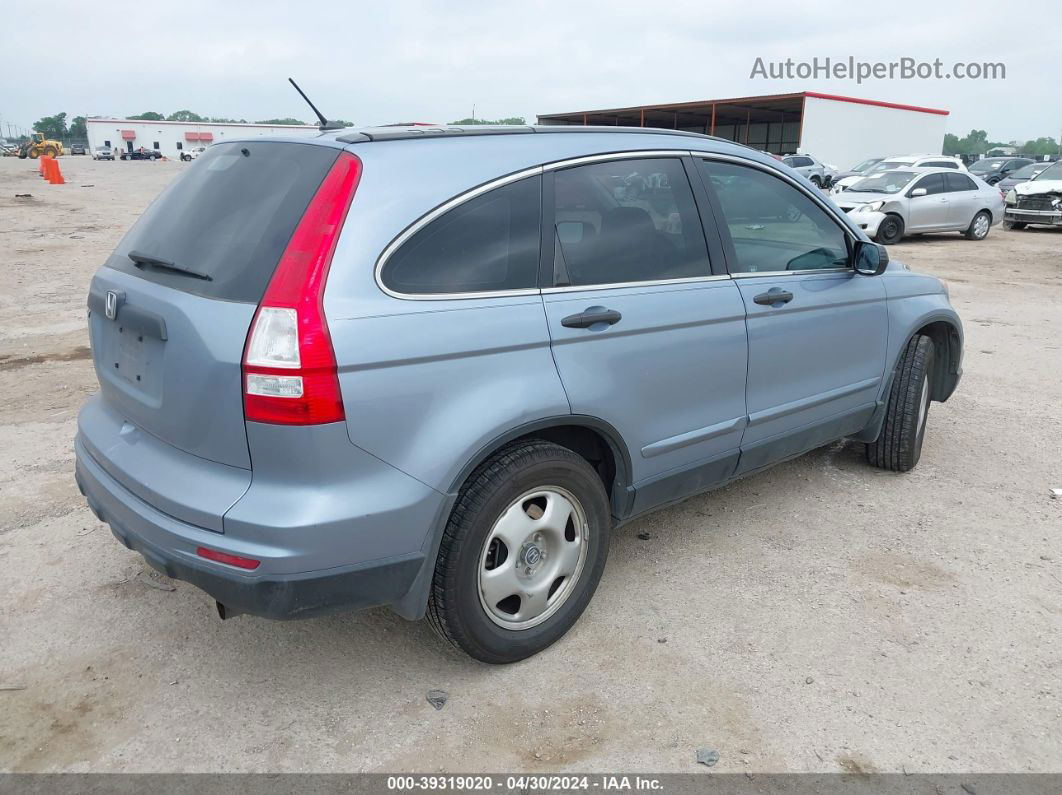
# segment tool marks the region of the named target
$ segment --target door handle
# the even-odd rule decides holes
[[[787,303],[792,300],[794,296],[791,292],[775,287],[777,288],[771,288],[768,292],[757,295],[753,299],[756,304],[773,306]]]
[[[569,328],[588,328],[601,323],[611,326],[621,320],[622,316],[620,312],[599,306],[592,306],[581,312],[566,317],[561,320],[562,326]]]

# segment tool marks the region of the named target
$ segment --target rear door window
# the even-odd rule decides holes
[[[950,173],[942,175],[945,179],[947,192],[951,192],[972,191],[977,189],[977,186],[972,179],[961,173]]]
[[[704,277],[710,274],[706,242],[689,182],[680,160],[673,158],[623,159],[562,169],[556,172],[554,218],[557,239],[554,286],[585,286]]]
[[[417,231],[385,261],[380,280],[389,290],[406,295],[458,294],[536,289],[541,235],[541,176],[533,176],[495,188],[460,204],[431,221]]]
[[[270,142],[234,142],[212,146],[159,196],[125,237],[108,264],[121,271],[183,291],[218,299],[256,303],[260,301],[288,242],[317,188],[341,150],[319,145]],[[204,278],[141,262],[140,268],[128,257],[131,251],[197,274]]]

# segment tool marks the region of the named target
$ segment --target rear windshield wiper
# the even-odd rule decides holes
[[[212,276],[202,272],[178,265],[173,262],[136,251],[130,251],[126,256],[139,268],[151,267],[157,269],[190,276],[201,280],[212,281]]]

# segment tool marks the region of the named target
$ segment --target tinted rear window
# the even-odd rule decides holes
[[[167,188],[126,235],[108,264],[120,270],[183,291],[219,299],[257,303],[261,299],[287,243],[311,199],[340,150],[316,145],[271,142],[235,143],[212,145]],[[207,280],[151,266],[137,267],[127,256],[131,252],[154,257],[211,277]]]
[[[433,220],[414,234],[387,261],[382,272],[382,281],[389,289],[402,294],[446,294],[503,291],[536,288],[540,245],[541,177],[533,176],[496,188],[462,203]]]

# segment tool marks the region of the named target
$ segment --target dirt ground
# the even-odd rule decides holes
[[[64,156],[65,187],[46,185],[30,161],[0,159],[0,713],[0,771],[611,771],[694,772],[697,748],[718,750],[717,771],[1062,771],[1062,499],[1051,499],[1049,488],[1062,486],[1062,231],[992,232],[984,243],[967,242],[955,234],[915,238],[891,249],[893,258],[947,279],[966,329],[965,377],[950,402],[932,406],[922,462],[910,475],[888,474],[865,465],[860,445],[837,444],[617,530],[604,579],[586,614],[566,638],[534,659],[504,668],[472,663],[436,639],[425,623],[409,623],[383,610],[285,624],[248,617],[222,623],[203,592],[158,576],[93,518],[74,485],[72,445],[78,406],[97,387],[87,346],[85,296],[91,275],[150,200],[186,163],[104,162]],[[433,687],[450,693],[440,712],[424,696]]]

